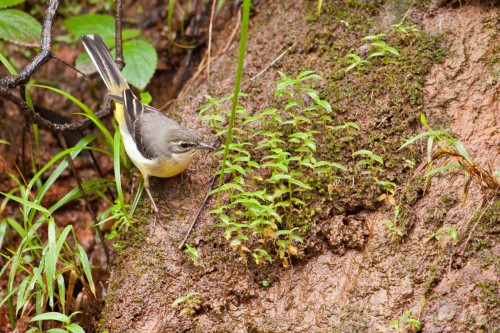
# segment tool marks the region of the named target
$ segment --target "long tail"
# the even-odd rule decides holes
[[[130,88],[113,59],[109,51],[102,38],[98,35],[87,35],[82,37],[83,44],[107,87],[109,92],[116,95],[121,96],[124,90]]]

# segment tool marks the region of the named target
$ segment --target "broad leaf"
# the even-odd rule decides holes
[[[47,312],[36,316],[31,319],[30,322],[48,320],[53,320],[66,323],[69,322],[69,317],[61,313],[57,312]]]
[[[0,9],[11,7],[19,4],[24,2],[26,0],[0,0]]]
[[[106,42],[114,38],[115,30],[115,23],[113,17],[107,15],[99,14],[89,14],[85,15],[81,15],[72,17],[63,21],[67,29],[72,35],[76,36],[80,36],[90,34],[97,34],[101,36]],[[106,43],[108,46],[110,45]]]
[[[97,34],[102,37],[108,47],[114,46],[115,30],[115,21],[113,17],[101,14],[86,14],[72,17],[64,21],[65,26],[70,33],[75,36],[78,37],[89,34]],[[123,29],[122,36],[123,40],[124,40],[139,36],[141,30],[133,29]]]
[[[27,46],[39,46],[41,35],[41,24],[34,18],[30,15],[22,11],[14,9],[0,10],[0,38],[1,38],[14,43]]]
[[[145,88],[151,79],[156,69],[158,56],[155,49],[151,44],[143,40],[132,40],[124,43],[123,46],[124,60],[126,65],[123,70],[123,73],[129,83],[141,90]]]

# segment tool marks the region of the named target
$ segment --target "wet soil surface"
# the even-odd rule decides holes
[[[397,150],[410,136],[425,131],[418,118],[425,112],[429,126],[446,129],[462,141],[473,159],[485,168],[500,169],[499,58],[500,8],[493,2],[434,1],[410,8],[412,1],[324,1],[321,17],[316,17],[317,1],[278,1],[258,2],[251,19],[242,90],[250,96],[241,100],[248,113],[254,115],[269,107],[282,107],[284,102],[273,97],[280,71],[296,77],[302,70],[314,70],[324,78],[314,86],[333,107],[333,126],[356,121],[360,131],[324,133],[317,140],[318,159],[344,164],[348,173],[311,175],[307,211],[298,213],[304,244],[297,244],[297,254],[286,268],[277,257],[272,264],[256,265],[250,256],[231,248],[215,215],[206,214],[217,205],[215,198],[210,198],[188,242],[200,252],[196,262],[177,249],[216,172],[220,156],[200,154],[186,173],[170,179],[152,179],[152,188],[165,225],[151,234],[152,210],[145,196],[135,217],[141,232],[127,231],[115,241],[107,291],[99,331],[124,332],[397,332],[390,323],[409,310],[425,332],[500,332],[500,204],[497,197],[484,202],[483,195],[474,184],[462,206],[463,176],[456,172],[435,175],[425,195],[423,190],[426,150],[425,143]],[[218,142],[216,131],[200,121],[196,110],[205,102],[204,93],[220,99],[233,93],[240,20],[233,6],[216,22],[209,79],[206,75],[206,55],[191,59],[192,65],[176,72],[170,68],[184,64],[162,40],[152,40],[161,53],[159,71],[149,88],[157,108],[176,95],[178,86],[184,86],[177,99],[164,113],[197,132],[204,142]],[[366,58],[373,50],[363,37],[386,32],[385,41],[400,51],[398,60],[375,58],[363,69],[345,72],[349,52]],[[380,168],[361,167],[352,152],[362,149],[373,151],[386,161]],[[75,220],[86,225],[91,222],[82,205],[62,213],[64,220]],[[458,241],[429,239],[443,226],[458,230]],[[174,299],[193,293],[202,294],[187,312],[182,305],[172,307]],[[73,94],[86,96],[87,101],[102,100],[101,93],[72,84]],[[401,236],[390,235],[386,220],[394,219],[394,203],[400,206],[398,221]],[[390,25],[406,16],[405,24],[414,25],[419,31],[398,34]],[[398,184],[390,201],[382,187],[373,184],[378,179]],[[169,86],[173,76],[176,88],[163,95],[154,88]],[[92,262],[103,264],[102,252],[97,245]],[[16,129],[1,128],[12,138],[20,137]],[[412,332],[411,324],[401,319],[401,331]],[[61,193],[74,186],[68,172],[68,181],[61,187]],[[101,160],[104,171],[113,172],[108,159]],[[56,147],[54,139],[48,134],[41,140]],[[95,241],[89,241],[84,248],[95,249]],[[6,176],[1,186],[10,187]],[[96,177],[90,170],[85,179]],[[405,160],[417,163],[413,169]],[[47,151],[42,160],[54,155]],[[159,30],[154,25],[144,29]]]
[[[416,145],[412,152],[396,153],[397,148],[413,134],[424,131],[417,119],[423,111],[433,127],[441,126],[460,138],[478,163],[498,170],[500,163],[498,55],[499,8],[493,4],[436,2],[409,10],[408,17],[423,33],[409,37],[388,36],[405,58],[403,70],[393,69],[399,65],[376,64],[365,73],[341,73],[346,66],[341,60],[347,53],[368,54],[369,45],[362,37],[391,30],[389,25],[402,19],[411,3],[366,2],[362,4],[339,1],[326,5],[320,18],[316,18],[314,3],[284,2],[260,3],[252,20],[242,89],[252,96],[243,103],[251,114],[277,103],[272,99],[278,70],[294,75],[305,69],[315,70],[325,78],[318,88],[335,109],[338,123],[356,120],[362,131],[351,147],[341,146],[338,157],[357,177],[339,185],[348,189],[334,194],[332,200],[322,201],[313,196],[310,204],[320,204],[325,212],[314,218],[298,257],[287,270],[278,262],[262,266],[243,262],[239,252],[232,250],[212,216],[203,215],[188,242],[199,250],[200,256],[195,264],[177,248],[218,164],[215,157],[201,156],[189,171],[186,179],[157,180],[153,186],[161,205],[166,227],[143,237],[130,233],[121,239],[112,270],[109,292],[103,318],[103,327],[113,332],[385,332],[395,331],[389,323],[408,310],[422,323],[424,332],[498,332],[500,328],[499,302],[500,245],[498,239],[499,203],[494,201],[481,216],[482,193],[473,186],[465,204],[461,204],[463,177],[454,173],[436,176],[424,196],[422,188],[422,170],[408,168],[402,161],[411,156],[418,164],[425,159],[425,147]],[[196,89],[184,95],[175,108],[186,126],[196,128],[208,142],[214,134],[202,128],[193,111],[204,102],[202,95],[207,93],[218,98],[231,94],[238,44],[234,41],[225,52],[212,60],[210,80],[197,79],[189,84]],[[392,219],[394,207],[388,202],[378,200],[382,192],[370,185],[373,181],[356,168],[351,153],[364,147],[396,161],[379,175],[398,183],[396,202],[402,206],[401,221],[405,235],[397,240],[390,236],[384,219]],[[173,299],[196,291],[204,296],[191,315],[181,315],[182,307],[171,307]],[[459,241],[428,240],[443,225],[459,230]],[[237,23],[236,18],[220,38],[226,41]],[[206,211],[215,206],[215,199],[210,199]],[[409,332],[412,328],[401,321],[401,325]],[[264,288],[263,280],[271,282]]]

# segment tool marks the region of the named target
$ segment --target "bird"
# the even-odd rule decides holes
[[[214,147],[201,141],[195,133],[182,127],[175,121],[166,116],[152,106],[142,104],[138,98],[134,95],[125,78],[114,61],[103,39],[97,34],[81,36],[85,48],[106,86],[109,94],[115,105],[114,117],[117,121],[127,155],[143,176],[144,187],[148,195],[157,219],[159,219],[159,211],[151,192],[149,179],[151,176],[163,178],[173,177],[181,173],[192,163],[197,151],[202,150],[214,151]],[[152,229],[154,232],[155,222]]]

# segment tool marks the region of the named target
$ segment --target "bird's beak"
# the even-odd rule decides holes
[[[216,148],[207,144],[200,142],[197,147],[199,149],[204,149],[212,151],[214,151]]]

